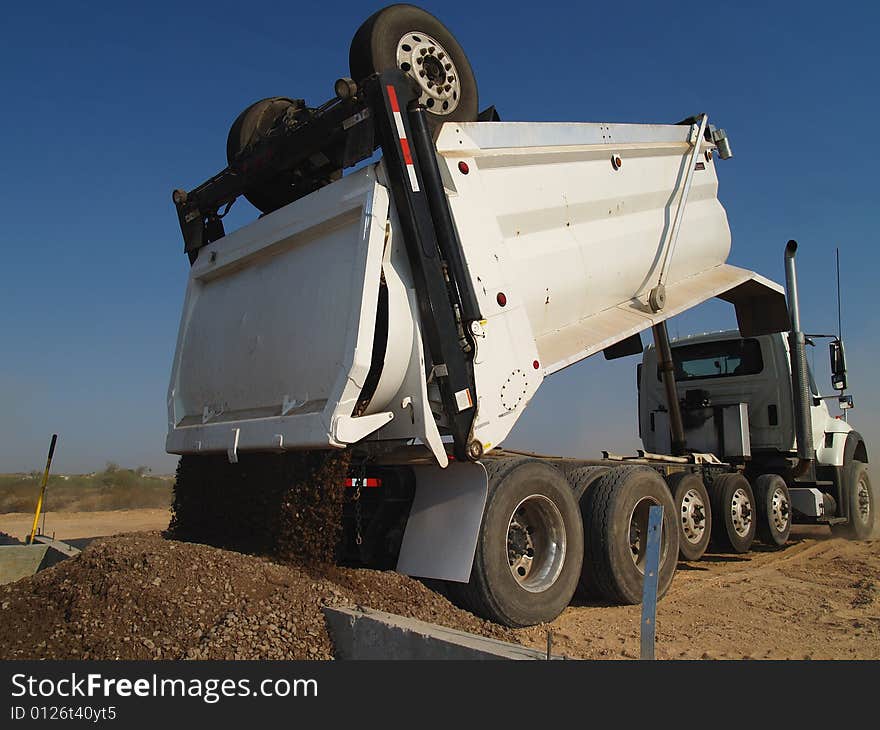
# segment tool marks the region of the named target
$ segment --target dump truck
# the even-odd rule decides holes
[[[517,627],[553,620],[579,590],[619,603],[641,602],[650,506],[664,507],[658,593],[669,589],[680,548],[680,509],[673,500],[678,482],[697,480],[714,494],[748,479],[743,462],[679,445],[659,454],[589,460],[516,453],[500,448],[546,377],[600,352],[608,359],[643,353],[641,333],[650,329],[665,363],[671,360],[666,320],[716,296],[735,306],[741,337],[755,338],[791,329],[783,288],[754,272],[726,264],[732,237],[718,192],[717,163],[733,154],[726,134],[701,113],[674,124],[502,122],[494,107],[479,110],[474,72],[451,32],[431,15],[410,5],[392,5],[370,16],[354,35],[349,54],[351,76],[335,81],[333,98],[315,108],[296,98],[274,97],[250,105],[231,126],[225,168],[193,189],[172,194],[191,267],[169,385],[167,448],[192,475],[220,456],[233,468],[241,456],[348,450],[352,460],[347,485],[356,496],[343,509],[345,559],[431,580],[459,604],[493,621]],[[258,220],[228,232],[222,219],[239,196],[262,212]]]

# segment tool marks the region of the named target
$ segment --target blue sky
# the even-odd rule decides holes
[[[175,187],[192,187],[224,166],[228,125],[248,103],[270,95],[296,96],[316,105],[331,97],[333,80],[347,73],[348,42],[361,21],[380,5],[339,1],[324,4],[270,3],[31,4],[5,8],[0,55],[2,170],[0,177],[0,246],[2,250],[0,385],[0,473],[41,467],[50,433],[60,433],[57,471],[89,471],[109,460],[171,472],[176,458],[164,455],[165,394],[188,267],[169,193]],[[733,234],[731,261],[782,281],[782,247],[788,238],[799,239],[803,318],[811,330],[835,329],[834,246],[840,246],[844,286],[844,330],[856,405],[851,419],[873,445],[880,443],[880,394],[876,383],[878,344],[877,132],[880,9],[873,3],[608,4],[545,2],[538,4],[423,2],[451,28],[472,60],[483,106],[494,103],[505,120],[672,122],[702,110],[729,133],[736,157],[719,166],[720,198],[727,209]],[[547,379],[507,445],[570,454],[636,448],[635,358],[608,364],[600,356]],[[731,326],[734,321],[730,305],[713,302],[671,322],[673,335]],[[827,353],[816,352],[820,386]],[[243,200],[234,211],[239,223],[249,216]]]

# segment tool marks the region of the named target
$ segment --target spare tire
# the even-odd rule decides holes
[[[373,13],[360,27],[351,41],[349,57],[350,72],[353,79],[359,82],[372,74],[399,68],[415,80],[420,92],[419,102],[427,108],[429,125],[434,128],[447,121],[476,121],[478,113],[478,95],[476,82],[469,62],[461,47],[447,28],[431,14],[417,7],[406,4],[395,4]]]
[[[244,175],[243,160],[253,147],[268,137],[281,132],[290,123],[304,121],[310,117],[311,112],[302,99],[293,99],[285,97],[271,97],[255,102],[242,111],[233,123],[227,136],[227,161],[230,168]],[[341,171],[332,165],[306,177],[299,171],[281,172],[258,184],[249,185],[243,190],[244,197],[262,213],[272,212],[341,177]]]

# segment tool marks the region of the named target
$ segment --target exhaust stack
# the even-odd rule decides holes
[[[807,472],[814,460],[810,406],[811,397],[805,346],[805,337],[800,324],[799,306],[795,260],[797,241],[789,240],[785,249],[785,264],[786,294],[790,323],[789,341],[792,376],[792,383],[798,462],[794,469],[794,477],[800,477]]]

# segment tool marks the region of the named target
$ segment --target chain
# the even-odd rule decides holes
[[[365,484],[366,474],[366,463],[364,460],[359,467],[356,473],[355,482],[355,491],[352,500],[355,505],[356,544],[360,547],[363,543],[362,528],[362,512],[360,499],[361,495],[361,486]]]

